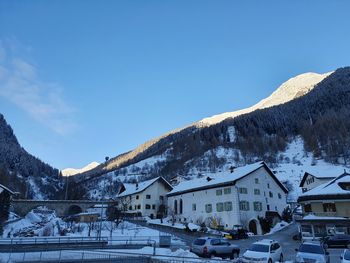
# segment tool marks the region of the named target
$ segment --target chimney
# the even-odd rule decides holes
[[[231,173],[233,173],[236,167],[234,166],[230,166],[230,168],[229,168]]]

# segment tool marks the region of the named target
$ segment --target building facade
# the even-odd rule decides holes
[[[335,234],[350,234],[350,174],[344,172],[343,174],[330,181],[308,191],[304,193],[299,197],[298,202],[302,206],[303,216],[297,220],[299,222],[300,230],[303,239],[313,239]]]
[[[235,225],[242,225],[256,234],[261,234],[261,228],[258,217],[265,217],[267,211],[273,212],[274,211],[276,215],[280,215],[286,206],[286,200],[287,190],[275,176],[265,163],[261,162],[258,163],[234,169],[234,170],[184,182],[175,187],[168,195],[168,203],[169,211],[177,221],[198,223],[211,221],[225,229],[231,229]]]
[[[314,188],[330,181],[334,179],[336,176],[324,174],[312,174],[308,172],[305,172],[303,177],[300,183],[299,187],[301,187],[303,193],[308,191]]]
[[[162,214],[166,211],[160,211],[166,207],[166,194],[170,192],[174,188],[162,177],[158,177],[153,179],[138,183],[132,184],[123,184],[117,196],[116,202],[118,207],[131,216],[147,216],[151,218],[154,218]]]

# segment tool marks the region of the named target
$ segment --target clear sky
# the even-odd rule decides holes
[[[141,0],[109,1],[70,0],[62,1],[32,1],[0,0],[0,110],[14,130],[17,137],[26,150],[57,168],[81,167],[92,161],[102,162],[105,156],[112,157],[129,150],[154,137],[212,115],[251,106],[274,91],[282,82],[298,74],[310,71],[324,73],[350,64],[350,1],[323,0],[275,1],[168,0],[150,1]]]

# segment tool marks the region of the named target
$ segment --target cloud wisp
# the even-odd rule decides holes
[[[0,41],[0,96],[14,104],[29,114],[32,118],[61,135],[64,135],[73,132],[77,126],[73,119],[74,108],[69,105],[63,98],[62,89],[57,83],[48,83],[40,79],[38,72],[38,67],[30,63],[14,53],[13,48],[9,47],[9,43],[5,43],[5,41]]]

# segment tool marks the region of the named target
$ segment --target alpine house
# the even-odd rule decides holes
[[[303,209],[303,217],[297,220],[300,224],[300,230],[303,239],[308,239],[321,238],[327,235],[338,234],[350,234],[350,174],[344,171],[344,173],[329,182],[325,183],[306,192],[301,195],[298,200]]]
[[[168,214],[172,213],[172,217],[176,220],[186,223],[194,222],[198,224],[210,221],[220,227],[225,229],[229,229],[236,225],[242,225],[256,234],[261,234],[262,230],[257,216],[264,217],[273,215],[279,217],[286,206],[286,199],[288,191],[284,185],[280,182],[264,162],[259,162],[253,164],[208,176],[187,181],[182,182],[176,186],[172,191],[167,194],[168,200]]]

